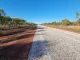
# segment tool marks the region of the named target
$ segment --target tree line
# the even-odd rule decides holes
[[[11,18],[11,17],[6,15],[6,14],[2,8],[0,8],[0,29],[10,29],[23,27],[27,26],[31,26],[32,24],[32,26],[36,24],[35,23],[27,22],[26,20],[19,18]]]
[[[67,25],[65,26],[72,25],[80,25],[80,20],[79,16],[80,18],[80,13],[78,12],[77,11],[76,16],[77,20],[75,21],[71,21],[68,19],[61,20],[60,22],[54,22],[56,21],[48,23],[44,23],[42,24],[49,25]]]

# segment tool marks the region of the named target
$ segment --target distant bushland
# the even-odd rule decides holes
[[[27,26],[35,26],[37,24],[34,23],[28,22],[24,19],[20,18],[11,18],[11,17],[6,15],[5,11],[1,8],[0,9],[0,30],[4,30],[9,29],[19,28]]]
[[[62,20],[59,22],[54,21],[52,22],[45,23],[41,24],[43,25],[55,28],[67,30],[80,33],[80,13],[78,11],[76,14],[76,21],[71,21],[68,19],[67,18]]]

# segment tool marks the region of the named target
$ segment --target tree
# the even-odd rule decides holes
[[[1,25],[0,26],[4,26],[2,27],[5,29],[4,27],[9,26],[10,29],[10,24],[12,23],[12,19],[8,16],[0,16],[0,23]]]
[[[17,27],[20,21],[20,19],[18,18],[12,18],[14,26],[15,27]]]
[[[76,14],[76,18],[78,18],[77,23],[79,26],[80,24],[80,17],[79,19],[80,15],[80,12],[77,12]]]
[[[77,20],[78,25],[80,25],[80,19]]]
[[[12,18],[8,16],[7,17],[3,9],[1,7],[0,9],[0,29],[5,29],[6,26],[7,28],[8,26],[9,30],[12,25],[14,29],[14,26],[16,28],[20,27],[24,27],[28,24],[26,24],[26,20],[19,18]],[[33,23],[28,23],[33,26],[34,25],[36,24]]]
[[[80,12],[76,12],[76,18],[79,18],[80,14]]]
[[[13,23],[15,27],[18,27],[26,24],[26,21],[24,19],[18,18],[13,18]]]
[[[64,19],[63,21],[62,19],[62,25],[70,25],[70,21],[68,19]]]
[[[5,16],[6,14],[2,8],[0,8],[0,16]]]
[[[4,19],[5,23],[4,24],[8,25],[9,28],[9,30],[12,23],[13,22],[11,17],[7,16],[4,16]]]
[[[58,23],[56,22],[52,22],[53,25],[56,25]]]

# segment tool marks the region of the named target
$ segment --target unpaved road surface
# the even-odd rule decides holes
[[[20,32],[13,34],[13,36],[11,35],[5,36],[1,36],[0,39],[0,60],[27,60],[28,56],[32,43],[33,37],[34,39],[35,29],[33,30],[34,29],[29,29],[29,30],[25,28],[22,28],[26,31]],[[22,30],[21,29],[21,31],[22,31]]]
[[[80,34],[75,33],[66,31],[53,28],[42,26],[38,25],[37,29],[33,42],[32,47],[29,54],[28,59],[29,60],[80,60]]]

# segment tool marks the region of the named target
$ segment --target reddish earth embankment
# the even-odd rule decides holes
[[[19,32],[12,35],[5,36],[1,36],[0,39],[0,60],[26,60],[28,58],[28,54],[32,44],[32,40],[33,40],[36,29],[30,29],[32,28],[28,29],[24,28],[25,29],[18,29],[21,30],[25,30],[23,32]]]

